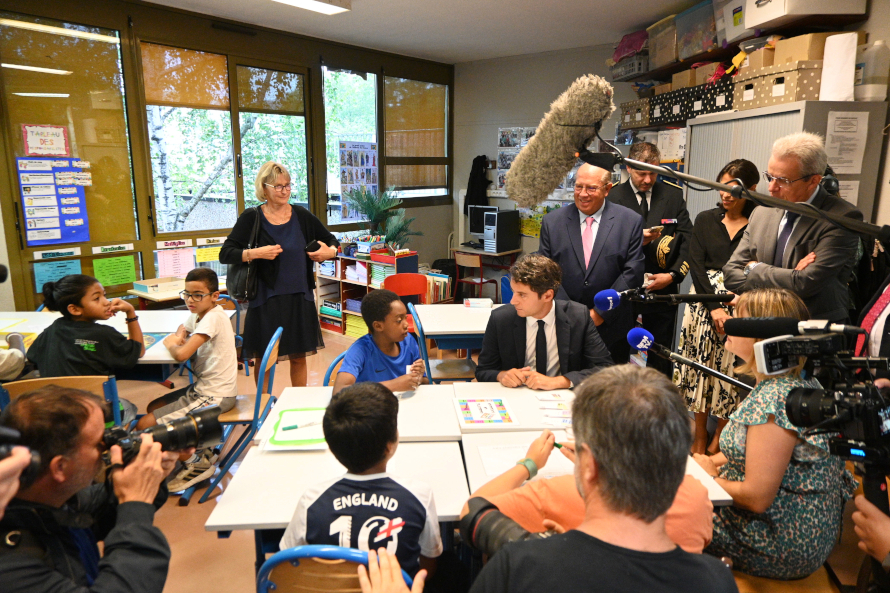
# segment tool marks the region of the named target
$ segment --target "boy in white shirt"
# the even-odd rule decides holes
[[[185,277],[185,290],[180,293],[188,308],[192,314],[176,333],[168,335],[163,342],[174,359],[180,362],[189,360],[195,383],[154,400],[147,407],[148,414],[142,417],[135,428],[141,430],[160,423],[166,423],[208,406],[219,406],[223,413],[233,408],[237,394],[237,358],[234,333],[229,316],[216,302],[219,297],[217,274],[211,268],[195,268]],[[185,462],[185,466],[168,484],[169,492],[179,492],[212,476],[214,472],[217,455],[209,448],[197,452]]]

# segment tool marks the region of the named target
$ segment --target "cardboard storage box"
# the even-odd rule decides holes
[[[654,87],[654,95],[660,95],[672,91],[672,83],[667,83],[665,84],[658,85]]]
[[[649,69],[652,70],[678,61],[677,48],[677,33],[674,14],[659,21],[647,28],[649,36]]]
[[[743,73],[751,70],[758,69],[774,65],[775,53],[775,48],[762,48],[747,55],[739,70]]]
[[[780,64],[739,74],[734,89],[734,109],[744,110],[804,100],[819,100],[822,69],[822,60],[815,61],[803,61],[786,64]]]
[[[689,88],[683,88],[659,95],[650,100],[650,125],[658,125],[676,122],[680,122],[686,120],[691,108],[691,94]]]
[[[802,61],[823,60],[825,43],[828,37],[846,32],[831,32],[829,33],[815,33],[779,40],[776,44],[774,60],[773,64],[783,64]],[[857,45],[865,43],[866,35],[865,31],[859,31],[859,40]]]
[[[865,14],[866,8],[866,0],[774,0],[767,2],[760,0],[745,0],[744,17],[746,28],[773,28],[808,15],[855,14]]]
[[[165,277],[156,279],[137,280],[133,282],[134,290],[150,293],[156,293],[172,291],[180,291],[184,290],[184,279],[176,277]]]
[[[718,38],[718,46],[723,47],[739,39],[753,37],[756,31],[746,28],[744,16],[744,12],[745,0],[713,0],[713,8]]]
[[[732,110],[734,98],[734,84],[731,78],[725,77],[713,84],[705,86],[701,94],[702,108],[699,114],[706,114]]]
[[[672,79],[672,90],[676,90],[689,87],[692,87],[696,85],[696,74],[694,70],[689,69],[673,74]]]
[[[716,71],[720,65],[719,61],[709,64],[695,69],[695,84],[698,85],[706,84]]]
[[[646,98],[621,104],[620,109],[622,115],[621,120],[621,125],[622,129],[631,129],[650,126],[650,99]]]

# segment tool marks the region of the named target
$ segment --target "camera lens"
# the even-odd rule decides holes
[[[211,406],[165,424],[161,424],[143,431],[152,436],[155,442],[160,442],[164,451],[177,451],[192,447],[202,448],[220,442],[222,437],[222,428],[218,419],[221,409],[217,406]]]
[[[801,427],[812,427],[827,418],[835,416],[835,400],[825,395],[825,391],[821,389],[803,388],[796,388],[790,391],[786,401],[786,414],[793,425]]]

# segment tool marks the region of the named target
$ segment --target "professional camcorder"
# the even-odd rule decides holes
[[[0,461],[10,456],[14,447],[19,444],[21,436],[17,430],[5,427],[0,427]],[[38,476],[40,472],[41,459],[39,453],[29,449],[31,456],[31,463],[21,472],[19,480],[20,486],[24,488],[31,484]]]
[[[155,442],[161,443],[163,451],[179,451],[191,447],[202,448],[219,443],[222,438],[222,428],[218,419],[220,412],[219,406],[210,406],[189,414],[165,424],[160,424],[140,432],[131,432],[123,427],[112,427],[105,430],[103,441],[107,449],[116,444],[122,448],[123,465],[129,464],[138,454],[141,444],[140,434],[150,434]],[[106,462],[110,464],[108,453],[106,453]]]
[[[480,497],[473,497],[468,502],[469,513],[460,521],[460,531],[462,539],[465,543],[489,556],[493,555],[505,545],[514,542],[548,538],[557,532],[551,531],[533,533],[522,528],[517,522],[503,514],[496,506],[484,498]]]

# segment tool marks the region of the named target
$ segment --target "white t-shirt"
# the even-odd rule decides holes
[[[218,304],[207,312],[199,322],[196,314],[191,314],[183,327],[191,334],[204,334],[210,339],[200,346],[189,362],[196,380],[195,391],[200,396],[220,398],[237,396],[237,357],[234,332],[229,317]]]

